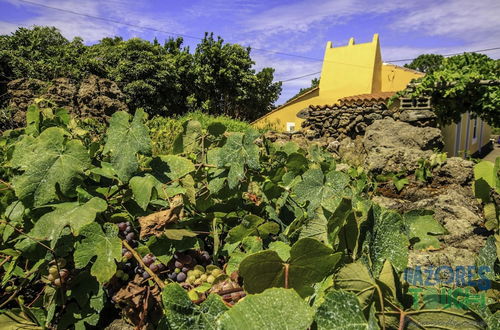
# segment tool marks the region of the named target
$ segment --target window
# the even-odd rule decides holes
[[[477,134],[478,124],[478,120],[477,116],[474,120],[473,127],[473,135],[472,139],[475,140],[477,139]]]
[[[286,127],[287,131],[290,132],[294,132],[295,130],[295,122],[287,122]]]

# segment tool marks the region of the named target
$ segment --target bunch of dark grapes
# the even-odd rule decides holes
[[[142,259],[142,260],[146,267],[147,267],[154,273],[159,273],[165,270],[165,265],[157,260],[155,256],[150,253],[150,254],[145,255]],[[135,267],[135,272],[140,275],[145,279],[148,279],[150,276],[150,274],[140,266]]]
[[[168,263],[168,278],[173,281],[182,282],[188,282],[188,278],[193,276],[196,269],[197,273],[196,274],[200,273],[198,277],[200,277],[205,271],[205,267],[211,263],[211,259],[209,254],[207,251],[203,251],[187,250],[189,251],[181,252],[177,251],[174,255],[173,259]],[[193,279],[193,284],[197,278],[197,277]]]
[[[130,246],[135,247],[137,246],[137,242],[135,240],[136,236],[131,226],[130,222],[120,222],[119,224],[118,222],[119,233],[121,237],[125,239]],[[122,250],[122,255],[124,260],[127,260],[133,257],[132,252],[130,252],[127,248],[123,247]]]

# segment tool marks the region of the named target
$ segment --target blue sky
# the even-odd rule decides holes
[[[276,69],[275,80],[284,80],[320,71],[324,48],[329,39],[334,45],[345,45],[351,36],[359,43],[371,41],[373,33],[380,33],[383,61],[417,57],[421,53],[437,53],[444,54],[496,47],[500,47],[500,0],[421,0],[415,1],[403,0],[330,0],[260,0],[256,1],[238,0],[192,0],[188,1],[152,0],[28,0],[32,2],[94,16],[103,17],[127,23],[201,38],[206,30],[221,36],[227,41],[247,45],[263,50],[253,49],[252,54],[256,69],[268,66]],[[0,0],[0,34],[8,34],[20,26],[47,25],[56,26],[67,37],[81,36],[88,43],[93,43],[104,37],[118,35],[125,38],[138,37],[151,40],[156,37],[160,40],[168,38],[168,34],[93,19],[38,6],[17,0]],[[308,87],[314,75],[284,83],[282,95],[277,103],[280,104],[297,92],[302,87]],[[276,54],[271,51],[288,53],[318,59],[314,60]],[[199,41],[194,38],[185,38],[186,44],[193,46]],[[500,50],[485,53],[494,58],[500,58]]]

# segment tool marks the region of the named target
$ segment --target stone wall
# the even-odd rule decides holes
[[[35,79],[23,78],[10,81],[7,86],[8,109],[11,114],[8,123],[0,122],[0,128],[13,128],[23,126],[25,122],[25,116],[27,108],[33,103],[35,98],[42,98],[54,102],[57,107],[61,107],[66,109],[72,114],[76,116],[89,117],[107,118],[117,111],[129,111],[125,101],[125,95],[121,92],[116,83],[110,80],[98,77],[94,75],[90,75],[78,85],[74,83],[68,78],[57,78],[47,82]]]
[[[302,124],[302,129],[305,136],[310,139],[315,139],[323,137],[331,137],[339,141],[347,137],[354,139],[358,136],[363,136],[367,127],[377,120],[389,118],[399,121],[406,122],[414,126],[421,127],[436,127],[436,117],[432,111],[423,109],[408,109],[400,110],[398,101],[389,108],[386,104],[387,100],[379,100],[375,101],[363,101],[346,104],[347,103],[330,106],[312,106],[299,112],[298,116],[305,120]]]

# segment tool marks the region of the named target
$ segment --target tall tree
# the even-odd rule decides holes
[[[425,73],[431,73],[438,70],[444,59],[443,55],[433,54],[422,54],[416,58],[410,63],[404,65],[405,67]]]

